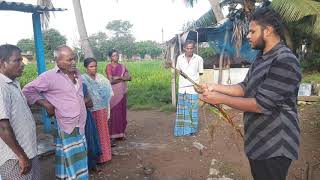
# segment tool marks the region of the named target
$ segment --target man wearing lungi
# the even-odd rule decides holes
[[[174,133],[175,136],[189,136],[197,133],[198,129],[198,103],[199,99],[198,94],[194,89],[192,83],[180,75],[179,78],[179,82],[178,99],[175,124]],[[181,71],[187,75],[198,84],[200,80],[200,76],[203,72],[203,59],[198,55],[193,53],[195,46],[195,41],[187,40],[184,45],[184,49],[185,53],[181,54],[177,59],[176,68]]]
[[[243,82],[236,85],[225,85],[205,84],[201,86],[206,92],[200,97],[205,101],[211,104],[225,104],[236,109],[244,111],[244,130],[245,134],[244,141],[245,152],[249,161],[252,175],[255,180],[285,180],[288,172],[289,167],[292,161],[298,159],[298,150],[300,142],[300,132],[297,108],[297,97],[301,76],[300,64],[296,57],[288,47],[284,44],[284,38],[283,25],[279,16],[274,10],[267,7],[258,9],[252,16],[247,37],[253,49],[261,50],[251,66]]]
[[[55,115],[57,122],[57,127],[55,136],[56,148],[56,164],[55,168],[56,174],[56,179],[78,179],[76,180],[88,179],[87,155],[86,148],[86,142],[84,134],[84,130],[86,119],[86,112],[83,94],[82,79],[80,73],[76,67],[75,55],[70,47],[64,45],[56,48],[54,52],[54,58],[56,62],[56,67],[40,75],[33,81],[28,84],[24,87],[23,92],[30,104],[37,104],[45,108],[50,116]]]
[[[17,46],[7,44],[0,46],[0,138],[0,179],[7,180],[40,180],[39,162],[37,156],[36,127],[35,121],[26,100],[21,91],[19,82],[15,79],[21,76],[24,68],[24,65],[22,61],[21,51]]]

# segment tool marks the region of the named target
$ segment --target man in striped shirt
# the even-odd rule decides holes
[[[259,8],[253,15],[250,23],[249,32],[247,36],[252,48],[261,51],[251,66],[247,74],[245,79],[242,83],[235,85],[202,84],[202,88],[206,90],[201,97],[201,99],[211,104],[225,104],[236,109],[244,111],[244,128],[245,134],[244,141],[245,151],[249,161],[252,175],[255,180],[285,180],[291,161],[298,159],[298,150],[300,142],[300,131],[297,110],[297,98],[298,90],[301,79],[300,65],[297,59],[283,41],[283,26],[279,16],[275,11],[269,8]]]
[[[40,179],[39,165],[37,157],[36,126],[33,116],[29,108],[26,100],[21,91],[19,82],[15,79],[21,76],[24,68],[21,55],[21,51],[17,46],[5,44],[0,46],[0,175],[3,180],[35,180]]]

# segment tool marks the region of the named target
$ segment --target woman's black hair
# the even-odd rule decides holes
[[[108,53],[108,55],[111,59],[112,54],[115,52],[117,52],[119,55],[119,51],[115,49],[111,49]]]
[[[265,27],[266,26],[272,26],[275,31],[276,35],[277,33],[281,39],[281,40],[285,41],[284,32],[285,27],[279,14],[273,9],[269,6],[265,7],[257,8],[253,14],[251,18],[251,21],[255,21],[260,25]]]
[[[96,59],[89,57],[90,58],[86,58],[84,61],[84,67],[86,67],[86,69],[91,62],[96,62],[97,63]]]

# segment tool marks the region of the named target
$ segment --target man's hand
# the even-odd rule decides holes
[[[221,99],[222,99],[224,95],[220,93],[214,91],[210,92],[209,91],[205,91],[200,97],[201,100],[208,103],[213,105],[220,104],[222,103]]]
[[[201,87],[202,86],[197,86],[195,85],[193,86],[195,90],[198,94],[200,94],[204,93],[206,89]]]
[[[208,91],[218,91],[216,90],[218,85],[214,83],[202,83],[204,84],[199,84],[202,88],[207,90]]]
[[[16,155],[18,158],[20,170],[20,174],[24,174],[28,173],[31,169],[31,163],[29,159],[24,151],[17,141],[9,120],[10,119],[1,119],[0,122],[0,137],[9,147]]]
[[[201,84],[198,85],[200,86],[194,86],[195,91],[200,94],[201,94],[207,91],[212,91],[212,89],[209,89],[209,88],[211,84],[203,83]]]
[[[23,175],[29,173],[32,168],[32,164],[30,159],[25,155],[22,156],[22,157],[17,160],[19,160],[20,174],[21,175]]]
[[[40,99],[36,101],[36,105],[37,104],[45,108],[49,116],[49,117],[54,116],[55,112],[55,108],[54,107],[48,100],[44,99]]]

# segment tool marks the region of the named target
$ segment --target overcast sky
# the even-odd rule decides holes
[[[210,9],[210,3],[206,0],[201,0],[192,8],[188,8],[184,5],[183,0],[99,0],[81,0],[81,3],[88,35],[101,31],[105,31],[105,27],[109,21],[118,19],[130,21],[133,25],[133,33],[137,40],[154,40],[160,42],[162,41],[161,29],[164,28],[164,40],[168,40],[181,31],[182,26],[185,22],[198,19],[199,17]],[[0,20],[1,24],[0,37],[0,44],[7,43],[16,44],[19,39],[26,38],[30,38],[33,36],[32,21],[31,13],[26,13],[10,11],[0,11]],[[62,12],[56,12],[54,17],[53,15],[50,22],[50,28],[54,28],[67,37],[69,45],[76,45],[79,38],[72,4],[72,0],[53,0],[55,7],[66,8],[69,10]],[[37,0],[14,0],[17,2],[36,4]]]

